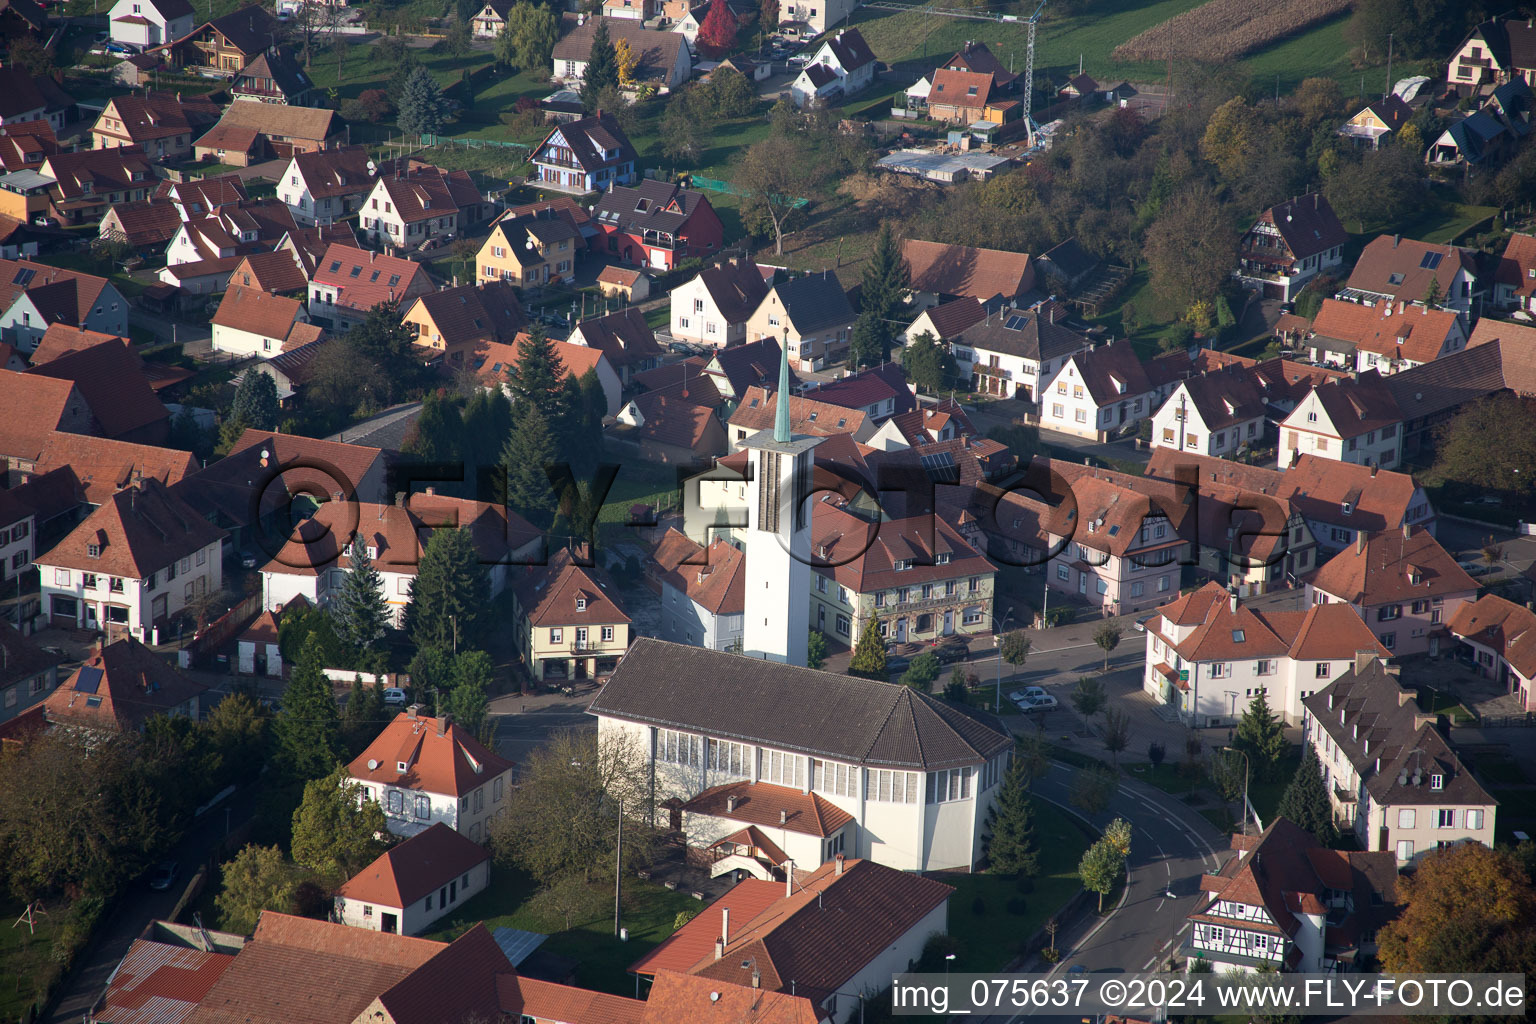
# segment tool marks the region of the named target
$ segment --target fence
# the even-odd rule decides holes
[[[261,611],[261,598],[258,593],[245,598],[195,636],[187,646],[187,657],[193,662],[216,653],[221,646],[244,629]]]
[[[691,174],[687,176],[690,187],[711,191],[740,196],[748,196],[752,194],[728,182],[716,179],[707,178],[696,174]],[[809,199],[801,197],[794,200],[793,208],[801,208],[809,204]]]
[[[518,150],[527,152],[533,149],[531,145],[522,143],[483,139],[441,136],[424,133],[421,137],[423,146],[429,147],[443,145],[455,145],[470,149],[485,149],[489,148]]]

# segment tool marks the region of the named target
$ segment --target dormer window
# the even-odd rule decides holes
[[[397,761],[397,772],[402,774],[408,771],[408,764],[404,761]]]
[[[579,613],[585,611],[587,606],[587,599],[584,597],[576,597],[576,609]]]
[[[1344,515],[1351,515],[1353,510],[1352,503],[1346,501],[1346,502],[1341,503],[1341,513]]]
[[[1430,789],[1436,791],[1442,790],[1444,783],[1444,776],[1441,774],[1432,774],[1430,777]]]

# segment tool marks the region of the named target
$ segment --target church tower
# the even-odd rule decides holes
[[[744,550],[747,576],[743,632],[743,652],[749,656],[805,666],[810,623],[811,551],[811,509],[807,500],[811,492],[815,447],[822,438],[790,433],[788,340],[781,342],[781,360],[774,429],[758,432],[741,443],[749,453],[750,479],[747,486],[748,520]]]

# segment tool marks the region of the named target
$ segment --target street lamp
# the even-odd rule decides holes
[[[1245,760],[1245,781],[1243,797],[1242,820],[1242,832],[1246,835],[1246,820],[1248,809],[1248,791],[1251,763],[1246,752],[1232,746],[1225,746],[1220,749],[1224,752],[1234,752],[1240,754]]]
[[[1001,714],[1001,670],[1002,660],[1001,643],[1002,633],[1013,613],[1013,608],[1009,606],[1000,626],[994,613],[992,617],[993,630],[997,653],[997,672],[995,692],[994,713]]]
[[[956,954],[950,953],[945,956],[946,966],[946,979],[949,975],[951,962],[956,959]]]

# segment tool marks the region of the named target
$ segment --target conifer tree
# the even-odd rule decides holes
[[[472,488],[466,493],[480,500],[499,501],[500,497],[487,494],[483,497],[474,486],[478,474],[487,467],[493,467],[499,464],[502,451],[509,437],[514,417],[512,406],[503,389],[497,388],[481,389],[466,403],[462,416],[466,486]]]
[[[426,395],[412,434],[404,448],[405,452],[424,461],[441,462],[459,462],[463,457],[461,442],[467,436],[457,401],[439,391],[433,391]]]
[[[447,120],[449,108],[448,102],[440,86],[427,68],[418,66],[405,81],[397,100],[397,125],[405,135],[440,134]]]
[[[558,499],[545,469],[559,460],[558,450],[545,416],[533,403],[526,403],[518,411],[518,416],[501,455],[506,474],[506,504],[541,530],[548,530],[558,509]]]
[[[1233,746],[1248,756],[1254,779],[1261,781],[1277,781],[1281,764],[1288,750],[1283,724],[1269,707],[1265,694],[1261,691],[1252,698],[1239,723]]]
[[[516,399],[526,399],[536,406],[548,417],[555,409],[555,404],[567,371],[551,340],[547,337],[542,324],[534,323],[518,345],[518,359],[506,371],[507,383]]]
[[[866,266],[862,275],[861,311],[874,313],[883,320],[889,317],[901,302],[909,284],[910,272],[890,222],[886,221],[882,224],[870,262]]]
[[[350,568],[342,583],[338,597],[334,619],[337,630],[343,640],[359,652],[370,652],[385,637],[390,617],[385,597],[382,576],[373,564],[361,534],[355,536],[348,552]]]
[[[988,815],[986,826],[989,833],[988,856],[994,872],[1033,878],[1038,872],[1038,851],[1034,835],[1033,809],[1029,793],[1030,780],[1024,759],[1015,758],[1006,774],[996,803]]]
[[[304,642],[300,655],[283,696],[280,710],[273,723],[276,765],[290,780],[303,781],[322,777],[333,769],[343,753],[339,716],[330,681],[323,674],[322,648],[318,637],[312,633]]]
[[[1313,746],[1308,742],[1304,747],[1301,763],[1284,793],[1276,812],[1311,833],[1324,845],[1331,845],[1337,840],[1337,832],[1320,762]]]
[[[890,675],[887,666],[885,641],[880,634],[876,620],[871,618],[867,623],[855,647],[847,672],[850,675],[873,680],[888,681]]]
[[[481,565],[470,532],[462,528],[434,530],[421,559],[406,612],[406,627],[417,646],[435,646],[454,651],[475,645],[489,600],[489,578],[485,566]]]
[[[583,104],[589,112],[597,110],[598,98],[605,90],[619,88],[619,70],[615,49],[611,41],[606,22],[598,18],[598,25],[595,31],[588,60],[583,73],[580,94]]]

